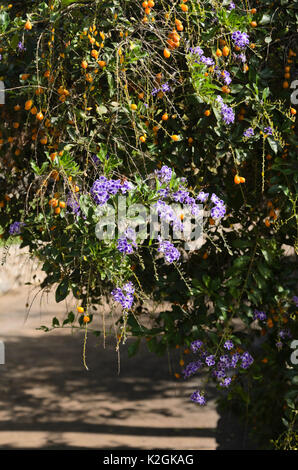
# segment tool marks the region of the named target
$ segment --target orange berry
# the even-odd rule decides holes
[[[230,49],[226,46],[225,46],[222,51],[223,55],[226,57],[229,55],[230,51]]]
[[[250,24],[253,28],[257,27],[257,22],[256,21],[252,21]]]
[[[84,308],[80,306],[77,306],[77,309],[78,313],[84,313]]]
[[[245,178],[244,177],[240,177],[240,183],[245,183]]]
[[[87,61],[85,60],[83,60],[81,64],[81,66],[83,69],[87,69],[88,65]]]
[[[14,106],[14,110],[17,111],[19,111],[21,108],[19,104],[18,104]]]
[[[172,135],[171,137],[173,141],[179,141],[179,136],[177,135]]]
[[[25,110],[28,110],[26,111],[30,110],[33,104],[32,100],[28,100],[27,102],[26,100],[25,106]]]
[[[142,137],[141,135],[139,140],[143,143],[146,141],[146,136],[143,135]]]
[[[289,87],[289,83],[286,81],[284,81],[283,84],[283,88],[286,89]]]
[[[88,315],[84,315],[83,320],[84,323],[86,324],[90,322],[90,317]]]
[[[296,115],[296,109],[292,108],[291,107],[290,111],[292,115]]]
[[[165,58],[169,58],[171,54],[172,53],[168,50],[170,49],[165,48],[163,52],[163,54]]]
[[[191,144],[193,143],[193,138],[191,137],[188,138],[188,143]]]
[[[268,227],[270,226],[270,222],[269,219],[265,219],[265,222],[264,222],[267,228]]]
[[[131,104],[130,107],[132,110],[136,110],[137,109],[137,105],[135,104]]]
[[[34,107],[31,108],[30,113],[34,115],[38,114],[37,113],[37,109],[35,105]]]
[[[56,207],[54,211],[56,215],[57,213],[57,215],[60,214],[61,210],[60,207]]]
[[[58,200],[55,198],[54,198],[49,201],[49,205],[54,208],[58,206]]]
[[[169,117],[167,113],[164,113],[161,118],[163,121],[167,121]]]
[[[13,125],[13,126],[15,129],[19,128],[19,124],[20,125],[18,122],[14,122]]]
[[[148,3],[148,7],[153,8],[155,4],[153,0],[149,0]]]
[[[102,60],[100,61],[98,61],[98,64],[101,66],[99,67],[103,67],[102,68],[106,66],[106,62]]]
[[[38,121],[42,121],[44,117],[43,113],[41,111],[37,113],[36,118]]]
[[[64,201],[60,201],[59,203],[59,207],[61,208],[65,208],[66,207],[66,203]]]
[[[187,12],[188,10],[188,6],[186,4],[182,3],[180,6],[180,7],[183,12]]]
[[[217,57],[221,57],[222,55],[222,51],[219,49],[217,49],[216,52]]]
[[[231,89],[230,91],[230,88],[225,85],[222,87],[222,92],[227,94],[230,93]]]
[[[27,20],[24,26],[25,29],[27,30],[31,30],[32,29],[32,25],[30,21],[28,20]]]
[[[211,111],[210,110],[206,110],[205,112],[204,110],[204,115],[208,117],[209,115],[210,117]]]
[[[235,175],[234,180],[235,185],[236,184],[240,184],[241,180],[240,182],[240,177],[237,175]]]
[[[96,59],[97,59],[99,54],[97,50],[93,49],[91,51],[91,56]]]
[[[254,9],[251,9],[251,14],[256,14],[257,11],[256,8],[252,8]]]

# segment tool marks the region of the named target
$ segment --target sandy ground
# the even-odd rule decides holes
[[[172,358],[158,357],[148,352],[144,343],[139,354],[132,358],[128,358],[126,345],[121,348],[121,369],[118,375],[118,360],[112,338],[107,340],[105,349],[101,339],[88,336],[87,355],[88,372],[82,364],[83,337],[81,333],[71,334],[70,330],[61,330],[49,333],[36,330],[42,324],[49,325],[53,316],[64,317],[65,305],[55,303],[52,295],[43,298],[37,297],[27,318],[26,304],[30,286],[21,286],[23,282],[35,273],[31,263],[14,250],[6,265],[0,269],[0,285],[6,285],[0,297],[0,338],[5,344],[5,365],[0,365],[0,449],[76,449],[80,448],[115,449],[217,449],[216,429],[219,418],[214,401],[214,389],[209,391],[209,407],[199,408],[189,400],[190,393],[197,388],[198,379],[186,381],[182,379],[177,381],[173,376],[174,371],[180,371],[178,350]],[[14,272],[22,273],[15,283]]]

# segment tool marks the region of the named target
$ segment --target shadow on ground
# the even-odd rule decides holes
[[[118,376],[118,358],[112,345],[104,349],[95,337],[90,337],[87,344],[87,362],[89,370],[85,370],[82,363],[82,336],[58,335],[49,333],[36,337],[26,337],[10,336],[6,342],[6,364],[0,368],[0,449],[20,448],[22,440],[26,439],[25,448],[52,449],[107,448],[119,449],[148,448],[149,443],[156,448],[175,449],[177,445],[190,449],[216,448],[216,425],[217,417],[213,400],[215,393],[214,389],[208,388],[208,395],[212,407],[196,410],[195,406],[188,398],[197,385],[197,381],[174,381],[172,368],[174,363],[177,370],[178,356],[170,361],[165,357],[160,358],[147,351],[144,344],[139,354],[129,359],[124,346],[120,355],[121,372]]]

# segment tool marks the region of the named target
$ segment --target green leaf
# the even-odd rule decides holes
[[[55,296],[57,304],[63,300],[67,297],[69,290],[69,285],[68,278],[65,278],[58,286],[56,290]]]

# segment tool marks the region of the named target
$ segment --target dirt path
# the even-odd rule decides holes
[[[87,360],[89,371],[85,370],[82,363],[82,334],[71,335],[69,330],[46,333],[34,329],[42,324],[50,324],[51,317],[63,314],[64,306],[55,303],[52,297],[34,303],[28,319],[25,324],[28,287],[17,287],[13,290],[9,290],[0,297],[0,339],[6,343],[6,364],[0,366],[0,449],[18,448],[53,449],[99,448],[112,449],[216,449],[216,427],[219,416],[216,411],[211,389],[209,407],[197,408],[188,398],[197,385],[197,380],[187,381],[177,381],[169,371],[169,363],[167,357],[159,358],[148,352],[145,345],[136,357],[128,359],[125,345],[121,352],[121,372],[118,376],[117,356],[111,339],[104,350],[101,339],[89,336],[87,347]],[[171,365],[180,370],[178,352],[176,357],[172,358]]]

